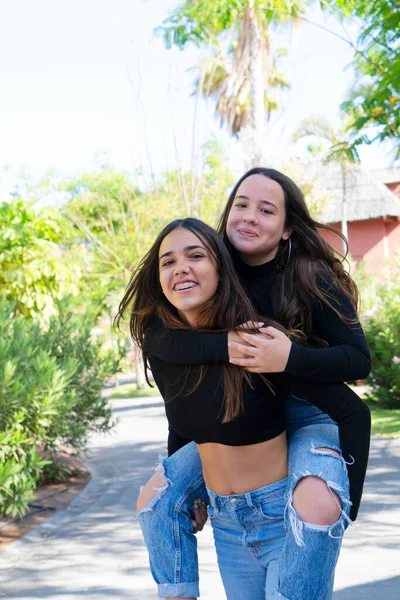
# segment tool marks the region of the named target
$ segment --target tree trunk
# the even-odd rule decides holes
[[[257,19],[254,4],[254,0],[250,0],[248,9],[250,52],[249,77],[251,101],[250,112],[250,140],[249,157],[251,166],[261,166],[263,161],[264,124],[265,120],[264,99],[265,90],[262,55],[261,31]]]

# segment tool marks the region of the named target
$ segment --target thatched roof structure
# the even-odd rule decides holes
[[[383,182],[385,184],[400,183],[400,167],[396,167],[398,168],[375,169],[370,172],[370,176],[376,181]]]
[[[342,209],[343,195],[345,195],[345,216],[347,221],[357,221],[389,216],[396,217],[400,216],[400,199],[392,192],[385,185],[389,170],[384,170],[386,175],[384,179],[377,180],[377,172],[373,175],[360,166],[351,164],[347,165],[344,175],[340,164],[334,163],[323,165],[317,163],[309,175],[315,182],[315,188],[328,197],[326,207],[318,220],[327,223],[339,223],[342,219]],[[397,177],[394,173],[392,177]]]

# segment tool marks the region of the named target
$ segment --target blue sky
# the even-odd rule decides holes
[[[131,171],[138,168],[158,172],[181,163],[188,166],[193,144],[193,72],[188,69],[199,61],[200,53],[195,49],[165,51],[162,41],[154,36],[153,30],[176,4],[176,0],[34,0],[0,1],[0,170],[7,166],[11,173],[24,166],[36,175],[54,167],[64,173],[92,168],[96,157],[104,155],[117,168]],[[307,116],[324,115],[333,122],[338,118],[338,107],[352,81],[352,69],[345,69],[353,53],[345,43],[313,26],[302,23],[296,31],[288,58],[282,63],[292,84],[291,90],[283,99],[284,112],[269,129],[266,162],[275,164],[292,153],[290,138],[299,120]],[[220,129],[211,104],[207,108],[203,102],[196,126],[195,149],[214,132],[226,147],[232,168],[241,172],[242,158],[239,145]],[[364,164],[376,168],[390,164],[380,148],[370,148],[362,153]],[[315,8],[309,18],[323,24],[323,17]],[[343,35],[340,24],[331,21],[324,24]]]

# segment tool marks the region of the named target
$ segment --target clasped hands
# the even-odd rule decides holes
[[[258,323],[248,322],[240,326],[244,329],[258,329],[259,333],[233,332],[228,332],[228,341],[229,363],[244,367],[248,371],[254,373],[274,373],[283,372],[287,364],[292,343],[286,334],[271,326],[265,328],[263,323]]]

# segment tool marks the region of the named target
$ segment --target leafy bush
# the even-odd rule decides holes
[[[111,409],[100,393],[106,379],[117,372],[122,355],[122,348],[104,350],[100,341],[92,341],[91,336],[93,317],[74,315],[67,298],[58,306],[59,315],[51,318],[47,330],[43,331],[38,324],[28,319],[10,319],[11,307],[6,304],[0,304],[0,456],[2,465],[0,469],[0,511],[5,515],[23,514],[26,510],[41,473],[48,462],[37,454],[37,449],[53,452],[59,444],[67,445],[71,451],[80,452],[86,449],[89,433],[109,431],[113,425]]]
[[[14,315],[20,315],[46,323],[51,315],[56,314],[56,302],[67,293],[77,294],[80,275],[79,265],[67,258],[65,244],[72,235],[72,226],[55,208],[36,209],[32,203],[19,199],[0,202],[0,259],[1,263],[0,276],[0,297],[5,298],[12,307]]]
[[[58,316],[51,319],[48,330],[43,336],[44,345],[57,364],[59,368],[68,368],[68,364],[76,364],[75,368],[69,372],[69,384],[64,396],[67,412],[66,417],[54,422],[50,432],[53,440],[61,441],[78,452],[83,451],[86,447],[89,435],[93,432],[107,432],[113,427],[112,411],[106,398],[101,397],[101,392],[106,380],[118,371],[125,351],[121,343],[114,349],[105,350],[102,340],[93,340],[91,333],[94,324],[91,316],[81,316],[72,314],[68,308],[68,301],[60,303]],[[66,364],[67,356],[70,362]]]
[[[380,403],[381,407],[392,408],[400,408],[400,259],[397,266],[393,268],[387,282],[381,284],[377,289],[377,296],[375,306],[364,314],[364,327],[372,357],[372,373],[366,382],[372,386],[370,398]]]
[[[10,516],[14,517],[25,513],[29,502],[34,498],[34,491],[42,471],[50,461],[45,460],[37,454],[35,447],[25,432],[20,429],[17,422],[14,429],[9,429],[0,433],[0,508],[3,516]]]

